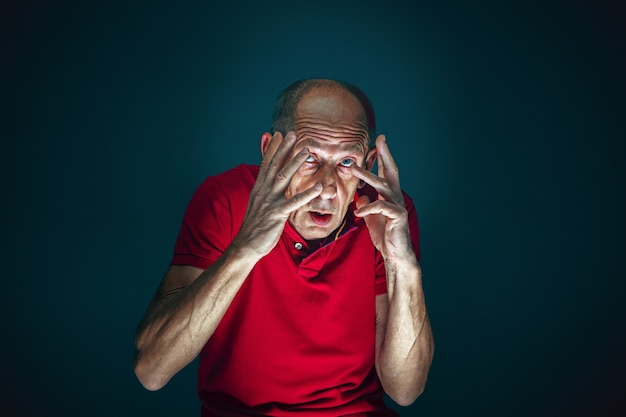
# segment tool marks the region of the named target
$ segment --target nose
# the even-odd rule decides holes
[[[322,169],[319,169],[318,172],[319,177],[316,180],[321,183],[323,187],[319,197],[323,199],[335,199],[337,192],[337,180],[336,176],[337,174],[333,166],[326,166]]]

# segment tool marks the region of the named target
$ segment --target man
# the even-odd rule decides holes
[[[200,354],[198,386],[203,416],[237,416],[252,415],[377,416],[396,415],[382,402],[383,390],[400,405],[410,405],[423,391],[434,350],[433,340],[422,289],[416,212],[409,197],[401,191],[398,170],[383,135],[376,137],[375,147],[370,148],[370,135],[375,127],[372,106],[359,88],[338,81],[313,79],[295,82],[280,94],[273,115],[273,134],[264,133],[261,138],[262,163],[260,167],[243,165],[204,181],[192,198],[186,212],[170,266],[137,331],[135,372],[143,385],[152,391],[162,388],[170,378]],[[377,160],[378,176],[370,171]]]

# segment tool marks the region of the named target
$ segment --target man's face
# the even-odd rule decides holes
[[[358,100],[349,93],[338,89],[318,88],[310,91],[300,100],[295,113],[296,143],[294,149],[294,156],[305,146],[309,149],[310,155],[294,176],[285,194],[289,198],[309,188],[319,181],[323,187],[321,194],[306,205],[291,213],[289,222],[303,238],[308,240],[324,238],[340,226],[357,189],[360,180],[351,174],[350,166],[355,163],[363,167],[368,149],[368,130],[363,109]]]

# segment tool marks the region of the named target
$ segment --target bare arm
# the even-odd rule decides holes
[[[374,187],[379,195],[379,199],[372,203],[365,195],[359,198],[355,215],[364,217],[373,242],[383,256],[387,278],[387,293],[376,297],[376,347],[375,366],[385,392],[400,405],[409,405],[423,392],[434,351],[434,344],[425,304],[422,283],[421,269],[412,247],[407,213],[399,181],[398,170],[384,138],[382,135],[377,138],[376,145],[378,156],[378,176],[353,165],[353,174]]]
[[[135,373],[143,385],[150,390],[160,389],[169,381],[171,377],[195,358],[214,331],[241,285],[256,262],[252,257],[244,255],[243,251],[231,246],[225,252],[220,259],[205,271],[189,266],[170,266],[137,331],[136,344]]]
[[[418,265],[387,267],[388,293],[376,296],[376,369],[384,389],[398,404],[405,406],[411,404],[424,390],[434,351],[434,342],[421,287],[421,271]]]
[[[284,139],[278,131],[272,139],[264,156],[258,176],[250,196],[247,212],[238,234],[219,259],[205,271],[188,266],[173,266],[169,268],[136,333],[135,373],[143,385],[150,390],[160,389],[180,370],[194,359],[211,336],[246,278],[256,263],[274,248],[279,239],[289,214],[320,194],[321,187],[316,185],[289,199],[284,198],[285,189],[300,166],[309,155],[306,147],[292,159],[295,134],[288,134]]]

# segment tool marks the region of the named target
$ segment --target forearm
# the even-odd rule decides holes
[[[173,293],[155,298],[137,332],[136,345],[135,373],[146,388],[153,390],[159,389],[167,383],[171,377],[188,364],[196,357],[215,330],[239,289],[254,266],[257,260],[248,253],[231,245],[213,265],[200,274],[191,285]]]
[[[414,258],[409,261],[397,262],[386,262],[386,267],[388,287],[388,308],[386,318],[386,324],[379,351],[378,366],[379,376],[386,392],[397,402],[402,405],[411,404],[421,393],[424,389],[434,350],[434,344],[423,293],[422,287],[420,266]]]

